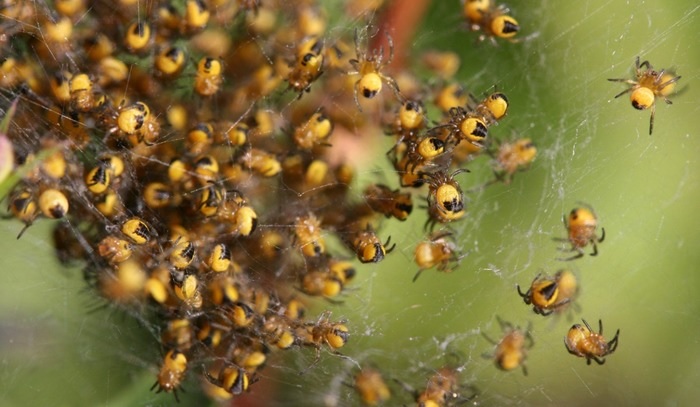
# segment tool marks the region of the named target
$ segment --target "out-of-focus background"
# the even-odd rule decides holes
[[[521,24],[523,43],[476,44],[476,35],[463,28],[459,1],[434,1],[414,38],[412,52],[433,49],[458,51],[463,61],[457,78],[478,96],[494,85],[507,94],[512,106],[507,116],[490,134],[502,140],[528,136],[538,145],[538,156],[530,171],[518,173],[511,185],[496,184],[483,191],[470,193],[467,218],[453,226],[462,249],[469,253],[451,275],[428,270],[414,283],[413,249],[424,236],[421,216],[400,224],[388,223],[381,236],[391,235],[398,247],[383,263],[362,267],[340,306],[318,301],[316,310],[331,309],[334,317],[347,319],[352,338],[342,352],[362,364],[372,364],[383,371],[395,393],[390,405],[411,404],[411,394],[393,381],[397,379],[420,389],[433,370],[456,358],[465,367],[461,380],[477,387],[481,405],[693,405],[700,397],[700,347],[698,343],[700,328],[700,219],[696,214],[700,200],[700,107],[697,96],[700,62],[697,35],[700,24],[700,7],[695,0],[541,2],[509,1],[511,13]],[[7,406],[42,405],[174,405],[172,395],[148,393],[157,371],[161,351],[151,330],[118,311],[103,307],[83,283],[79,265],[64,269],[53,256],[50,220],[39,220],[17,241],[20,222],[0,221],[1,280],[0,291],[0,404]],[[355,364],[323,352],[323,362],[300,376],[299,371],[314,361],[314,350],[304,349],[270,362],[261,379],[276,393],[270,405],[360,404],[349,386]],[[628,97],[612,98],[626,86],[606,79],[632,76],[636,56],[659,68],[673,69],[682,76],[671,106],[657,102],[654,135],[648,136],[649,112],[632,109]],[[516,283],[526,288],[539,272],[553,273],[562,267],[574,270],[581,284],[580,309],[545,318],[534,314],[516,293]],[[560,218],[581,202],[594,206],[607,235],[597,255],[566,263],[555,260],[562,255],[554,238],[567,236]],[[500,371],[482,355],[493,349],[481,332],[497,338],[501,333],[496,316],[525,328],[529,322],[535,343],[527,358],[528,374]],[[607,338],[620,328],[619,348],[602,367],[567,354],[562,339],[569,327],[583,317],[595,327],[602,318]],[[359,170],[364,178],[382,171],[393,186],[394,172],[382,156],[392,143],[387,137],[371,167]],[[473,173],[458,176],[465,190],[490,169],[484,156],[469,165]],[[185,383],[184,406],[195,402],[197,383]]]

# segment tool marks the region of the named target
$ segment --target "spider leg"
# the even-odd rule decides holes
[[[456,170],[451,174],[451,177],[455,177],[455,176],[460,174],[463,173],[467,173],[471,172],[469,169],[465,168],[461,168]]]
[[[472,252],[468,251],[465,253],[461,254],[461,255],[456,257],[453,261],[457,263],[457,266],[461,261],[463,259],[471,253]]]
[[[338,351],[332,351],[331,354],[345,360],[352,362],[359,368],[361,368],[361,367],[356,360],[355,361],[352,357],[345,355]]]
[[[500,326],[503,331],[509,330],[513,330],[514,329],[512,324],[510,322],[502,320],[500,317],[501,316],[496,316],[497,320],[498,321]]]
[[[345,72],[349,75],[359,75],[360,73],[361,66],[360,65],[360,61],[357,59],[351,59],[348,61],[350,64],[354,69],[354,71],[351,71]]]
[[[441,272],[448,273],[452,271],[449,269],[450,263],[454,260],[450,257],[449,257],[445,260],[440,261],[437,265],[436,269]]]
[[[208,370],[203,365],[202,367],[202,371],[204,372],[205,376],[210,383],[217,386],[222,387],[221,379],[213,377]]]
[[[391,247],[386,249],[386,252],[387,254],[391,252],[395,249],[396,245],[396,243],[394,243]],[[385,247],[388,246],[391,241],[391,236],[389,236],[385,244],[384,245]]]
[[[357,59],[364,59],[359,55],[361,55],[359,41],[359,32],[357,28],[354,31],[354,36],[355,50]]]
[[[398,85],[395,80],[395,79],[389,76],[384,75],[380,73],[380,77],[387,83],[397,98],[401,103],[404,103],[405,101],[404,97],[401,94]]]
[[[498,342],[489,337],[486,333],[482,332],[482,336],[488,341],[493,344],[497,346]],[[488,359],[494,358],[492,354],[485,354],[481,356],[483,356]],[[487,355],[489,356],[486,356]]]
[[[606,235],[605,234],[605,229],[603,228],[601,228],[601,237],[598,239],[597,240],[598,243],[602,243],[604,240]]]
[[[437,233],[431,240],[431,242],[435,242],[440,239],[445,237],[450,236],[454,233],[448,230],[444,230]]]
[[[524,300],[526,304],[530,305],[530,295],[531,291],[529,289],[528,291],[524,293],[522,292],[520,287],[519,284],[516,284],[516,287],[519,294]]]
[[[591,242],[593,248],[593,252],[589,254],[592,256],[597,256],[598,252],[597,248],[597,244],[596,244],[595,240],[592,239]]]
[[[637,69],[644,67],[648,70],[653,70],[653,67],[648,60],[642,61],[644,62],[639,63],[639,57],[637,57],[636,61],[636,65]]]
[[[584,356],[574,348],[566,336],[563,338],[565,346],[570,354],[577,356]]]
[[[553,308],[552,310],[563,306],[570,303],[571,302],[571,298],[568,298],[556,304],[551,308]]]
[[[418,165],[422,164],[422,162],[417,162],[417,160],[412,159],[414,154],[410,154],[409,157],[410,157],[404,166],[403,170],[407,172],[408,173],[412,174],[416,171],[415,170]],[[422,159],[422,157],[418,156],[419,159]]]
[[[562,261],[570,261],[578,259],[584,256],[584,252],[580,249],[576,248],[573,248],[569,251],[574,251],[574,250],[578,251],[578,254],[568,258],[557,258],[557,260]]]
[[[661,69],[660,71],[656,73],[653,84],[658,87],[659,84],[662,78],[666,71],[665,69]]]
[[[385,48],[381,47],[379,49],[374,51],[374,65],[379,72],[380,68],[384,66],[383,61],[384,53],[384,49]]]
[[[533,347],[534,345],[534,340],[530,332],[531,330],[531,321],[530,323],[529,321],[528,326],[525,332],[525,337],[527,341],[526,348],[529,349]]]
[[[299,376],[303,376],[304,375],[313,367],[318,364],[321,358],[321,351],[320,347],[316,347],[316,357],[312,363],[303,370],[299,372]]]
[[[437,225],[437,220],[433,219],[429,217],[426,221],[424,225],[424,230],[428,230],[432,232],[435,227],[436,223]]]
[[[360,81],[358,78],[358,81],[355,82],[354,89],[354,100],[357,106],[359,111],[361,112],[363,111],[361,106],[359,102],[358,96]]]
[[[618,339],[620,331],[619,329],[618,329],[615,336],[614,337],[609,343],[608,341],[609,349],[608,353],[612,353],[616,350],[618,343]]]
[[[407,383],[400,380],[401,379],[393,378],[393,380],[409,393],[413,394],[415,398],[419,398],[418,397],[420,393]]]
[[[654,121],[655,113],[655,104],[652,104],[650,111],[651,111],[650,121],[649,134],[650,135],[652,134],[653,130]]]
[[[30,223],[26,223],[24,227],[21,230],[17,236],[17,240],[19,240],[23,234],[32,224],[32,222],[28,222]]]
[[[392,37],[387,33],[385,33],[387,38],[387,41],[389,49],[389,55],[386,64],[390,65],[393,60],[394,54],[394,45]]]
[[[606,80],[613,82],[621,82],[626,83],[632,85],[637,85],[638,83],[639,82],[630,79],[624,78],[609,78]]]
[[[617,98],[623,95],[632,91],[633,91],[634,87],[631,87],[627,89],[614,96],[614,98]]]
[[[589,360],[589,365],[591,360],[594,360],[597,364],[602,365],[604,364],[606,360],[603,357],[602,359],[596,356],[591,356],[591,358]]]
[[[412,280],[412,282],[414,282],[415,283],[418,278],[425,269],[419,269],[414,276]]]
[[[681,79],[681,76],[677,76],[665,82],[658,85],[658,90],[660,90],[667,86],[676,82],[680,79]]]

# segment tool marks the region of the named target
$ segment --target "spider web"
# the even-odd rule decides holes
[[[318,302],[314,311],[333,310],[333,319],[346,319],[352,338],[342,350],[353,362],[322,351],[322,362],[298,375],[316,359],[313,349],[295,350],[272,360],[251,389],[251,398],[274,394],[268,405],[359,405],[359,398],[350,386],[357,364],[377,366],[393,389],[390,405],[412,404],[412,394],[394,381],[401,381],[420,391],[433,371],[450,363],[463,367],[461,381],[477,387],[481,405],[691,405],[699,398],[700,355],[693,329],[700,325],[700,303],[697,299],[700,223],[694,215],[700,193],[698,105],[694,83],[700,75],[700,56],[696,40],[700,19],[700,7],[692,0],[670,3],[657,0],[620,2],[594,0],[571,3],[544,1],[537,5],[515,0],[507,2],[524,35],[538,34],[519,44],[475,44],[475,35],[461,28],[458,1],[434,2],[413,43],[414,54],[423,49],[455,50],[463,57],[458,79],[477,96],[494,85],[507,94],[511,105],[508,115],[490,134],[502,140],[528,136],[538,145],[538,156],[530,171],[518,173],[510,185],[497,184],[468,195],[468,216],[453,226],[461,249],[468,254],[451,275],[428,270],[413,284],[415,245],[424,238],[424,218],[413,216],[403,223],[386,222],[380,236],[391,236],[397,247],[382,263],[360,267],[340,306]],[[84,289],[78,268],[56,270],[48,221],[39,221],[17,242],[18,222],[1,222],[4,279],[0,289],[0,331],[3,360],[0,399],[3,405],[43,404],[60,399],[119,405],[171,405],[171,396],[149,393],[160,358],[156,344],[133,338],[156,336],[154,329],[111,309],[89,312],[98,305]],[[658,68],[672,68],[682,77],[672,106],[657,105],[654,136],[647,136],[649,113],[632,109],[627,98],[612,99],[624,86],[605,79],[631,76],[636,55]],[[540,271],[551,274],[564,267],[575,271],[581,286],[577,309],[544,318],[534,314],[516,293],[515,284],[525,288]],[[564,264],[554,238],[566,236],[560,219],[581,201],[594,207],[607,234],[598,254]],[[481,333],[497,339],[501,334],[496,316],[524,328],[530,324],[535,344],[527,358],[528,373],[499,371],[484,355],[494,349]],[[594,327],[601,318],[608,338],[620,328],[620,346],[601,367],[568,354],[561,340],[570,326],[583,317]],[[358,196],[370,178],[396,186],[393,168],[381,158],[370,168],[362,169],[353,190]],[[457,179],[466,191],[490,173],[486,156],[468,164],[472,172]],[[392,144],[386,137],[378,148],[380,157]],[[330,30],[351,30],[344,22]],[[188,381],[187,390],[198,387],[194,380]]]

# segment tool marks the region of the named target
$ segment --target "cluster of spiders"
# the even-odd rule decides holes
[[[20,175],[7,197],[9,214],[24,224],[17,237],[41,219],[57,220],[54,235],[57,255],[65,263],[83,263],[85,279],[100,299],[119,309],[144,316],[158,334],[162,355],[153,390],[177,394],[188,377],[198,377],[205,392],[216,399],[232,398],[248,390],[274,352],[307,347],[315,350],[314,366],[325,350],[336,355],[351,337],[351,326],[326,311],[317,317],[305,315],[311,297],[338,304],[360,268],[349,256],[349,252],[361,263],[379,264],[394,249],[389,236],[379,236],[382,217],[404,220],[413,212],[413,194],[375,180],[354,193],[355,170],[346,159],[334,159],[328,154],[337,128],[370,124],[373,116],[391,117],[398,111],[404,126],[413,126],[408,116],[425,101],[441,94],[445,120],[437,126],[397,132],[396,156],[416,178],[412,188],[427,184],[430,225],[459,220],[465,213],[463,194],[454,176],[467,171],[427,162],[446,151],[451,155],[461,140],[461,115],[489,127],[506,114],[507,100],[502,93],[481,102],[448,93],[455,83],[442,59],[453,62],[449,55],[426,56],[452,83],[420,95],[389,73],[394,51],[390,34],[387,48],[370,49],[371,25],[355,30],[349,37],[329,34],[326,12],[314,2],[188,0],[176,5],[165,2],[136,3],[74,0],[51,3],[9,2],[1,8],[3,40],[8,45],[0,63],[3,129],[14,149],[9,165]],[[449,232],[438,231],[416,249],[419,268],[449,271],[461,258]],[[494,156],[494,170],[509,176],[521,168],[511,153],[473,143]],[[328,238],[340,240],[347,250],[326,243]],[[392,91],[389,98],[377,97],[386,87]],[[426,120],[421,112],[413,120]]]
[[[346,358],[339,350],[351,339],[352,325],[326,311],[315,317],[306,316],[311,297],[338,303],[362,265],[381,263],[395,248],[390,236],[380,234],[383,219],[405,221],[414,211],[414,200],[420,195],[426,209],[425,238],[416,244],[414,283],[428,268],[451,273],[466,257],[449,226],[467,217],[470,203],[458,181],[470,177],[467,166],[486,156],[492,175],[477,188],[513,183],[514,175],[531,167],[538,151],[527,136],[500,142],[491,134],[511,108],[507,95],[497,89],[476,98],[455,79],[460,58],[451,52],[429,51],[417,59],[440,80],[427,86],[408,71],[393,71],[394,45],[390,32],[376,33],[386,38],[387,47],[371,47],[371,25],[340,35],[328,32],[326,11],[314,1],[198,1],[137,3],[75,0],[43,4],[11,1],[2,7],[2,41],[10,46],[0,62],[0,89],[7,133],[14,150],[13,167],[20,176],[7,199],[10,214],[24,224],[17,237],[41,218],[57,220],[54,236],[58,256],[65,262],[83,262],[86,281],[106,303],[148,316],[159,333],[162,356],[153,389],[176,394],[187,377],[195,372],[208,396],[224,400],[243,393],[261,377],[259,372],[276,352],[296,348],[312,348],[317,363],[324,351]],[[393,143],[386,155],[397,175],[395,188],[377,178],[356,189],[356,171],[347,159],[333,159],[329,153],[340,128],[383,128]],[[574,273],[563,269],[552,276],[538,275],[521,298],[541,316],[561,312],[574,302],[579,289]],[[479,40],[516,42],[520,27],[508,8],[490,1],[463,0],[463,11],[469,30],[480,31]],[[637,60],[634,79],[609,79],[631,85],[615,97],[629,93],[635,109],[651,109],[650,135],[653,129],[656,98],[668,99],[680,77]],[[420,405],[455,405],[472,399],[458,379],[459,368],[447,367],[432,374],[424,390],[411,392]],[[490,356],[502,370],[524,369],[527,350],[534,344],[529,331],[498,319],[504,333]],[[565,343],[569,352],[600,364],[616,349],[619,332],[608,342],[585,321],[570,328]],[[592,209],[581,206],[564,219],[574,260],[584,256],[584,248],[591,244],[595,256],[606,233],[597,234],[597,218]],[[388,398],[390,392],[378,371],[368,368],[357,372],[355,385],[361,400],[370,405]],[[326,241],[342,241],[344,250]]]

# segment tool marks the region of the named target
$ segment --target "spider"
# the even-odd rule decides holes
[[[596,236],[596,230],[598,226],[598,220],[596,215],[592,208],[587,206],[583,207],[573,208],[568,217],[564,214],[563,219],[564,226],[568,231],[568,238],[554,238],[555,241],[570,242],[571,248],[567,251],[575,251],[578,253],[572,257],[558,259],[564,261],[574,260],[584,256],[583,248],[590,243],[593,247],[593,251],[590,255],[595,257],[598,253],[597,244],[602,243],[605,238],[605,229],[601,227],[601,237]]]
[[[489,0],[465,0],[463,3],[463,13],[466,18],[471,31],[484,31],[479,37],[479,41],[482,42],[488,38],[493,45],[497,45],[496,38],[501,38],[514,43],[520,41],[514,38],[519,31],[520,27],[517,21],[513,17],[509,16],[510,10],[503,4],[497,5]]]
[[[570,270],[560,270],[553,276],[538,274],[532,282],[530,287],[527,292],[523,293],[519,285],[515,285],[519,294],[527,305],[533,304],[533,311],[537,314],[544,316],[549,315],[554,312],[563,310],[565,306],[571,303],[578,293],[578,284],[575,276]]]
[[[525,362],[528,350],[534,346],[534,341],[530,333],[531,329],[529,324],[527,329],[523,329],[518,327],[514,327],[511,323],[504,321],[497,317],[497,319],[504,333],[501,339],[497,342],[492,339],[482,332],[482,334],[487,340],[495,345],[494,354],[484,354],[484,358],[493,359],[497,367],[504,371],[511,371],[519,367],[523,370],[523,374],[527,376],[528,372]]]
[[[631,91],[630,100],[633,107],[639,110],[651,109],[649,133],[651,135],[653,130],[655,111],[655,104],[656,98],[661,97],[668,105],[673,103],[667,97],[674,91],[676,82],[682,77],[668,72],[664,69],[656,72],[648,60],[641,62],[638,55],[635,61],[635,80],[620,78],[607,80],[614,82],[622,82],[631,86],[614,97],[617,98]]]
[[[393,57],[393,41],[390,35],[386,34],[389,47],[389,57],[384,61],[384,48],[375,49],[372,53],[361,51],[360,46],[359,32],[356,28],[354,36],[356,58],[349,61],[354,70],[347,73],[351,75],[360,75],[354,86],[354,100],[360,111],[362,110],[358,97],[358,93],[361,93],[364,98],[371,99],[382,90],[383,81],[389,86],[400,101],[403,101],[398,85],[394,79],[386,74],[382,73],[383,68],[391,64]]]
[[[600,365],[605,364],[605,356],[612,354],[617,348],[620,330],[618,329],[612,340],[606,341],[602,335],[603,328],[601,319],[599,322],[599,330],[596,334],[586,320],[582,320],[584,325],[576,324],[570,328],[564,340],[564,342],[568,352],[576,356],[586,358],[588,366],[593,361]]]
[[[427,221],[425,227],[432,229],[437,222],[442,223],[446,223],[461,219],[464,215],[466,210],[463,193],[460,186],[454,178],[457,174],[470,171],[466,169],[459,169],[450,174],[445,171],[440,171],[427,175],[429,186],[429,194],[427,198],[429,219]]]
[[[356,374],[354,380],[354,386],[361,399],[365,405],[373,406],[386,401],[391,397],[391,391],[385,382],[380,372],[372,367],[365,367]]]

